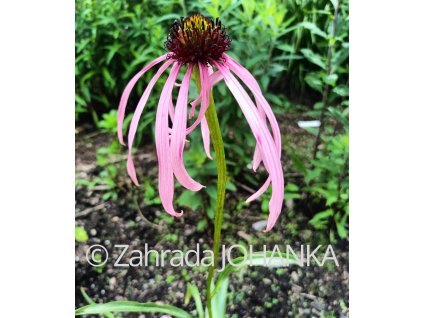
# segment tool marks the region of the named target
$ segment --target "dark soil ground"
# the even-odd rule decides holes
[[[213,236],[211,220],[206,227],[198,227],[198,222],[206,217],[204,211],[186,211],[182,218],[174,219],[165,215],[160,205],[143,203],[142,196],[130,183],[125,171],[121,169],[119,173],[121,178],[117,185],[117,200],[102,201],[108,185],[96,185],[90,189],[82,185],[76,186],[76,225],[84,227],[89,237],[87,242],[76,242],[76,258],[75,262],[76,276],[76,307],[84,306],[86,302],[79,291],[82,287],[95,302],[105,302],[115,300],[131,300],[143,302],[159,302],[181,307],[195,315],[195,303],[184,304],[187,281],[196,284],[201,292],[205,288],[206,270],[198,267],[171,267],[168,263],[165,267],[144,266],[137,268],[115,268],[110,260],[104,267],[94,268],[88,264],[85,256],[88,247],[94,244],[101,244],[109,250],[109,259],[116,260],[120,250],[112,247],[118,244],[127,244],[132,249],[144,251],[144,244],[148,243],[150,249],[158,250],[195,249],[198,242],[203,250],[209,247]],[[339,267],[328,260],[323,268],[314,263],[310,266],[291,266],[283,269],[260,267],[252,267],[230,276],[227,317],[348,317],[348,241],[333,244]],[[253,229],[252,224],[261,220],[266,220],[266,215],[261,212],[259,203],[239,207],[238,203],[249,196],[248,187],[240,183],[237,192],[228,192],[227,196],[223,235],[223,244],[227,245],[243,243],[253,245],[258,252],[265,243],[269,249],[276,245],[283,249],[288,244],[298,251],[301,244],[316,247],[327,242],[325,233],[316,232],[307,222],[310,213],[302,202],[287,201],[275,230],[268,234]],[[108,145],[110,139],[105,134],[81,132],[76,135],[76,179],[91,180],[102,171],[96,164],[96,152],[99,147]],[[145,146],[136,159],[144,174],[156,180],[157,172],[154,146]],[[131,313],[120,317],[160,317],[160,315]],[[133,197],[138,198],[140,209],[135,206]],[[116,162],[120,162],[122,157],[116,157]]]

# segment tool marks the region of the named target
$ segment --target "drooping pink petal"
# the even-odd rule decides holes
[[[174,117],[174,107],[172,99],[170,99],[169,106],[169,115],[172,123],[173,123]]]
[[[125,144],[123,140],[123,134],[122,129],[125,112],[126,107],[129,96],[133,88],[142,75],[147,72],[150,68],[163,61],[167,58],[167,53],[157,58],[145,67],[139,72],[129,81],[122,94],[118,109],[118,113],[117,128],[119,142],[123,145]]]
[[[187,66],[187,71],[184,77],[180,88],[176,105],[172,130],[170,149],[171,156],[166,160],[170,159],[175,176],[182,186],[192,191],[197,191],[204,187],[190,177],[185,168],[183,158],[183,153],[186,137],[187,115],[188,92],[193,66],[192,64]]]
[[[210,153],[210,132],[206,118],[204,117],[201,121],[201,130],[203,142],[203,144],[205,151],[206,154],[209,159],[213,160],[213,159]]]
[[[273,138],[274,138],[278,153],[281,154],[282,144],[280,129],[274,114],[268,102],[264,97],[258,84],[253,75],[244,67],[230,56],[225,53],[223,55],[227,61],[227,64],[230,70],[234,72],[245,84],[249,88],[253,94],[256,100],[259,107],[263,109],[269,122],[272,129]]]
[[[165,84],[160,97],[156,117],[156,126],[155,137],[156,147],[159,169],[159,194],[165,211],[171,215],[179,217],[183,214],[183,210],[179,213],[175,211],[173,206],[174,186],[174,182],[172,164],[171,160],[169,160],[170,149],[169,132],[169,106],[172,95],[172,90],[181,67],[181,64],[176,62],[173,67]]]
[[[239,63],[227,54],[224,54],[224,57],[230,70],[234,72],[246,85],[252,92],[256,100],[259,112],[264,111],[265,115],[264,120],[268,119],[272,129],[272,132],[279,156],[281,156],[281,152],[282,144],[280,131],[279,126],[270,106],[267,101],[264,97],[257,82],[250,72]],[[259,190],[257,193],[250,197],[258,198],[267,188],[269,183],[267,181]],[[253,162],[253,170],[256,163],[258,168],[259,163],[258,158],[258,153],[256,158],[256,151],[255,156]],[[257,152],[257,146],[256,149]]]
[[[200,63],[198,63],[199,73],[200,71],[201,90],[200,95],[201,93],[201,105],[198,116],[197,117],[193,124],[187,129],[187,134],[191,133],[198,125],[201,121],[205,115],[206,112],[209,105],[210,97],[210,88],[211,90],[209,75],[207,66],[204,65]]]
[[[278,153],[281,154],[282,148],[282,142],[281,135],[278,123],[272,109],[267,101],[264,97],[259,85],[253,75],[244,67],[230,56],[225,53],[223,55],[227,60],[227,64],[230,70],[236,74],[245,84],[249,88],[253,94],[256,100],[259,107],[263,109],[270,124]]]
[[[189,104],[191,104],[191,109],[189,113],[189,119],[192,119],[194,117],[195,113],[196,107],[198,103],[201,99],[201,94],[199,97]]]
[[[253,157],[253,171],[257,171],[258,168],[262,159],[259,147],[256,145]],[[262,107],[259,106],[257,107],[260,117],[264,120],[262,121],[266,122],[266,116],[264,110],[263,111]]]
[[[223,79],[223,76],[220,71],[215,72],[211,73],[210,79],[211,85],[212,87],[216,85],[218,83]]]
[[[130,177],[133,182],[137,185],[139,185],[136,175],[135,169],[132,156],[132,148],[138,125],[141,116],[144,108],[152,90],[155,84],[159,78],[168,67],[175,61],[169,60],[164,63],[153,77],[147,86],[137,106],[131,122],[128,137],[128,149],[127,170]]]
[[[254,172],[256,172],[262,160],[259,147],[260,146],[256,145],[253,157],[253,167],[252,167]]]
[[[213,63],[221,72],[228,87],[237,101],[258,143],[264,164],[266,169],[269,173],[272,185],[272,194],[269,206],[269,216],[267,226],[265,232],[269,231],[274,225],[282,209],[284,190],[284,183],[282,167],[280,161],[280,157],[275,143],[268,129],[266,124],[262,119],[257,109],[249,96],[237,79],[232,75],[226,65],[226,64]]]
[[[209,67],[208,70],[210,77],[209,76],[210,85],[211,85],[210,89],[220,81],[223,79],[223,76],[222,76],[220,71],[214,72],[213,74],[213,70],[212,67]],[[201,91],[200,94],[195,100],[190,103],[192,107],[189,115],[190,120],[193,117],[195,113],[195,109],[197,105],[201,100]]]
[[[247,198],[246,202],[249,203],[257,199],[267,190],[270,185],[271,180],[270,175],[266,180],[265,182],[260,189],[248,198]]]

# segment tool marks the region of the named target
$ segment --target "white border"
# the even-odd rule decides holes
[[[0,22],[1,39],[0,60],[2,119],[0,127],[1,143],[1,235],[2,249],[1,268],[2,312],[4,316],[33,316],[42,312],[43,317],[72,317],[74,308],[74,83],[74,3],[64,1],[24,1],[2,3]],[[423,209],[422,204],[422,97],[423,86],[421,8],[420,1],[351,1],[351,227],[351,317],[415,317],[420,310],[422,278],[420,245]]]
[[[74,317],[74,3],[70,1],[51,1],[14,1],[2,2],[0,13],[1,47],[0,51],[1,101],[1,185],[1,265],[2,317]]]
[[[417,317],[420,311],[422,279],[421,269],[422,259],[418,243],[422,241],[422,166],[423,161],[422,120],[422,95],[423,88],[421,6],[420,1],[351,1],[350,10],[350,67],[351,126],[350,161],[351,188],[350,221],[351,234],[350,255],[350,317]]]

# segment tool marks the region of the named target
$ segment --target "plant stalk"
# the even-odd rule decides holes
[[[316,159],[319,144],[320,144],[321,135],[324,129],[324,122],[326,109],[328,105],[328,102],[330,90],[330,86],[326,83],[323,93],[322,102],[322,108],[319,120],[320,120],[320,124],[316,138],[313,153],[313,159]],[[334,42],[329,42],[327,54],[327,67],[326,72],[328,76],[332,74],[332,54]],[[336,34],[337,30],[337,26],[336,22],[338,15],[341,3],[342,0],[338,0],[338,2],[336,6],[332,23],[333,26],[331,39],[334,41]]]
[[[213,95],[211,89],[210,96],[210,102],[205,115],[209,128],[210,134],[216,157],[218,178],[217,183],[217,194],[216,211],[214,225],[213,254],[214,260],[213,266],[210,266],[208,270],[207,283],[207,292],[206,299],[208,315],[209,318],[213,318],[211,306],[211,286],[213,279],[215,270],[218,264],[218,257],[220,249],[221,233],[223,217],[223,211],[226,188],[226,164],[223,140],[215,106]],[[198,91],[201,92],[201,82],[198,68],[197,65],[194,69],[194,76]]]

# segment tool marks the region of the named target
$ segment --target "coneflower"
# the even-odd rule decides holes
[[[257,142],[253,160],[253,168],[255,172],[262,161],[269,175],[263,186],[246,201],[249,202],[256,199],[272,185],[272,194],[269,206],[270,213],[266,228],[267,232],[273,227],[282,209],[284,186],[283,172],[281,162],[281,137],[278,124],[270,106],[264,97],[257,82],[250,72],[234,59],[225,53],[230,47],[231,41],[218,18],[214,20],[198,14],[175,21],[168,35],[165,45],[168,52],[154,60],[133,77],[127,85],[121,98],[118,111],[118,139],[124,145],[122,126],[129,94],[141,76],[154,66],[161,63],[160,67],[145,89],[137,106],[129,128],[128,143],[129,152],[127,162],[128,173],[133,182],[138,185],[132,155],[132,147],[138,124],[147,101],[155,84],[167,69],[172,67],[161,93],[156,113],[155,140],[157,150],[159,194],[165,211],[174,216],[181,216],[183,212],[176,212],[173,205],[174,189],[174,176],[187,190],[198,191],[204,186],[192,179],[186,170],[183,159],[184,144],[188,135],[200,124],[206,153],[210,159],[210,134],[205,114],[209,106],[212,86],[223,79],[238,103],[246,119]],[[188,90],[193,71],[198,69],[201,86],[198,98],[191,103],[191,109],[188,114]],[[175,86],[179,86],[179,91],[175,107],[173,102],[172,91]],[[234,74],[238,77],[252,93],[255,103],[250,97]],[[195,107],[199,102],[200,106],[192,126],[187,125],[188,120],[196,115]],[[176,84],[177,77],[183,68],[185,72],[181,85]]]

